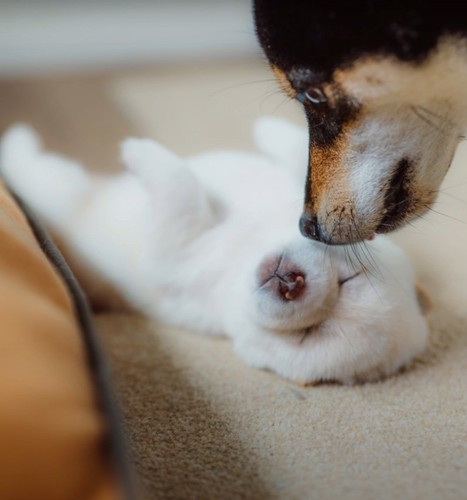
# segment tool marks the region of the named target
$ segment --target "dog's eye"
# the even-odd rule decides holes
[[[318,87],[314,87],[304,92],[297,94],[297,98],[300,102],[304,103],[307,101],[313,104],[319,104],[323,103],[327,101],[327,97],[322,89]]]

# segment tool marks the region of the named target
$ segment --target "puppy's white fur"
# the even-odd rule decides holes
[[[287,378],[302,382],[332,380],[347,383],[375,380],[393,373],[425,349],[428,327],[418,307],[411,265],[404,253],[386,238],[379,236],[360,250],[360,259],[347,247],[328,247],[300,236],[297,225],[300,214],[307,138],[303,130],[275,119],[262,119],[255,128],[255,138],[262,155],[233,152],[210,153],[182,160],[152,140],[129,139],[122,144],[123,173],[113,177],[92,177],[80,164],[43,151],[34,132],[23,125],[14,127],[3,138],[1,150],[2,171],[7,181],[66,243],[79,267],[116,287],[132,305],[150,317],[204,333],[229,335],[237,352],[249,365],[272,370]],[[303,291],[289,301],[281,287],[281,275],[304,277]],[[365,259],[367,270],[362,269],[361,259]]]

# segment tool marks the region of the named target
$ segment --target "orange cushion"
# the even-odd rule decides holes
[[[109,499],[120,498],[109,462],[104,452],[105,427],[103,418],[96,405],[96,396],[71,300],[61,278],[42,252],[24,216],[10,196],[4,186],[0,184],[0,441],[0,499]]]

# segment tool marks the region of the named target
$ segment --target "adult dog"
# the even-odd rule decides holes
[[[369,238],[376,232],[386,234],[425,212],[435,201],[440,184],[449,167],[465,127],[467,118],[467,3],[448,1],[394,0],[390,1],[358,0],[351,2],[336,0],[321,2],[310,0],[254,0],[254,10],[258,38],[285,93],[302,103],[309,123],[310,138],[308,175],[306,183],[304,209],[300,224],[302,234],[329,244],[344,244]]]

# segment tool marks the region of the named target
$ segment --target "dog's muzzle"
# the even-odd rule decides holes
[[[362,225],[360,221],[354,219],[350,221],[347,218],[339,217],[338,221],[331,222],[328,226],[320,223],[316,215],[308,213],[306,210],[302,215],[299,222],[299,228],[302,235],[307,238],[329,245],[345,245],[373,239],[375,235],[375,229],[370,226]]]

